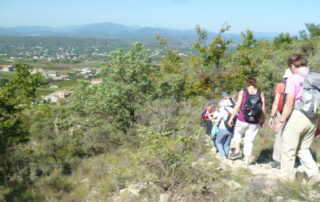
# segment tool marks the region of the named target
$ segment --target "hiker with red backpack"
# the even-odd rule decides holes
[[[284,72],[283,78],[286,81],[278,83],[275,92],[275,96],[273,104],[269,121],[269,127],[273,129],[274,125],[274,124],[278,122],[281,115],[286,98],[285,90],[287,78],[292,75],[292,73],[290,69],[286,69],[285,74]],[[273,149],[273,153],[271,165],[272,168],[276,168],[280,169],[281,151],[281,132],[279,132],[275,134],[275,140]],[[282,129],[278,130],[281,131],[281,130]]]
[[[293,75],[288,78],[285,92],[286,94],[286,100],[284,108],[279,121],[274,127],[274,131],[278,133],[282,126],[281,164],[281,173],[283,178],[287,180],[291,180],[295,178],[294,167],[296,154],[299,158],[302,166],[308,177],[309,184],[320,184],[320,176],[319,169],[310,152],[310,147],[313,141],[318,126],[320,114],[320,72],[311,72],[307,66],[307,61],[305,57],[300,54],[294,54],[289,57],[287,63],[290,65]]]
[[[212,124],[213,115],[214,111],[213,110],[216,105],[215,101],[213,100],[212,99],[209,103],[209,106],[204,109],[201,114],[201,118],[202,120],[205,124],[206,130],[206,134],[209,136],[211,136]]]
[[[259,124],[262,128],[264,124],[265,114],[265,98],[263,92],[257,89],[257,82],[255,78],[249,77],[246,81],[246,85],[247,87],[239,92],[237,102],[232,114],[228,123],[230,127],[233,126],[234,122],[233,120],[236,116],[240,110],[236,123],[234,131],[234,135],[233,140],[235,144],[235,150],[229,156],[230,159],[233,160],[241,158],[240,150],[241,134],[245,129],[244,146],[243,150],[244,156],[244,161],[245,165],[249,165],[250,163],[252,152],[254,145],[254,141],[259,129]]]

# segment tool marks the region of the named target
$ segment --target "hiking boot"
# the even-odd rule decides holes
[[[310,177],[308,181],[308,184],[313,185],[320,185],[320,173],[316,174]]]
[[[232,152],[231,154],[230,152],[229,158],[230,160],[234,160],[241,159],[241,155],[240,152],[234,153],[236,152]]]
[[[271,164],[272,169],[273,168],[280,169],[280,164],[281,166],[280,162],[276,161],[272,161]]]

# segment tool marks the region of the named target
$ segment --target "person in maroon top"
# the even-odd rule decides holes
[[[249,165],[254,145],[254,140],[258,132],[259,126],[263,128],[265,116],[265,98],[263,92],[257,89],[257,83],[256,79],[252,77],[248,77],[246,81],[246,85],[247,87],[239,92],[238,99],[236,105],[230,118],[228,123],[231,127],[234,124],[233,121],[234,118],[237,114],[239,112],[235,127],[234,132],[233,142],[235,143],[235,151],[231,153],[229,158],[234,160],[240,158],[241,158],[240,150],[240,146],[242,133],[245,129],[244,145],[243,149],[244,157],[244,161],[245,165]],[[246,98],[250,99],[254,97],[259,99],[259,103],[260,107],[259,110],[260,112],[257,117],[253,120],[247,120],[245,110],[248,110],[245,108]]]

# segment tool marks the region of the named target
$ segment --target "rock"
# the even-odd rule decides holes
[[[113,197],[112,200],[112,201],[117,202],[122,202],[126,201],[131,202],[138,201],[139,199],[139,197],[138,197],[127,189],[123,189],[122,191],[121,189],[118,195]]]
[[[159,202],[168,202],[169,201],[169,197],[168,194],[161,194],[160,197]]]
[[[274,197],[272,201],[273,202],[283,202],[284,201],[284,197],[282,196],[276,196],[278,197]]]
[[[224,180],[223,181],[230,189],[235,190],[242,188],[241,184],[240,184],[237,182],[233,180],[228,181]]]
[[[265,190],[269,188],[270,188],[267,184],[265,180],[261,177],[254,177],[250,179],[250,183],[249,188],[250,186],[251,191],[260,191]]]
[[[112,198],[112,201],[120,202],[123,201],[154,201],[158,195],[160,191],[158,187],[157,187],[151,182],[141,182],[143,183],[132,184],[128,187],[124,189],[120,190],[118,194]]]
[[[194,167],[201,165],[205,165],[203,164],[208,163],[205,159],[201,158],[199,159],[198,160],[194,162],[193,161],[191,165]]]
[[[316,201],[320,201],[320,192],[314,191],[310,191],[308,194],[309,198],[312,200]]]
[[[293,199],[289,199],[285,201],[288,202],[301,202]]]

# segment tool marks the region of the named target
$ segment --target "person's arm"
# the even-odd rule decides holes
[[[219,121],[223,118],[219,116],[220,117],[216,117],[218,118],[211,120],[216,123],[221,122]]]
[[[272,107],[271,113],[269,121],[269,127],[272,128],[273,128],[274,122],[274,118],[278,109],[278,105],[280,98],[281,94],[277,93],[275,95],[274,101]]]
[[[286,100],[283,110],[282,114],[279,121],[275,126],[274,131],[277,133],[279,130],[283,125],[287,119],[290,115],[293,110],[295,101],[295,96],[291,94],[287,94],[286,99]]]
[[[205,117],[209,117],[210,111],[210,107],[207,107],[206,110]]]
[[[266,113],[265,106],[265,97],[263,92],[261,92],[262,106],[262,112],[260,120],[260,126],[263,127],[265,120]]]
[[[317,125],[317,129],[315,134],[315,138],[319,138],[320,136],[320,118]]]
[[[217,109],[212,115],[212,120],[211,118],[212,122],[218,123],[216,122],[219,122],[221,120],[220,113],[219,109],[218,111]]]
[[[243,92],[243,90],[241,90],[238,95],[238,97],[237,102],[235,106],[232,114],[229,120],[228,124],[231,126],[233,126],[231,125],[235,123],[232,123],[232,122],[234,118],[237,114],[239,111],[241,107]]]

